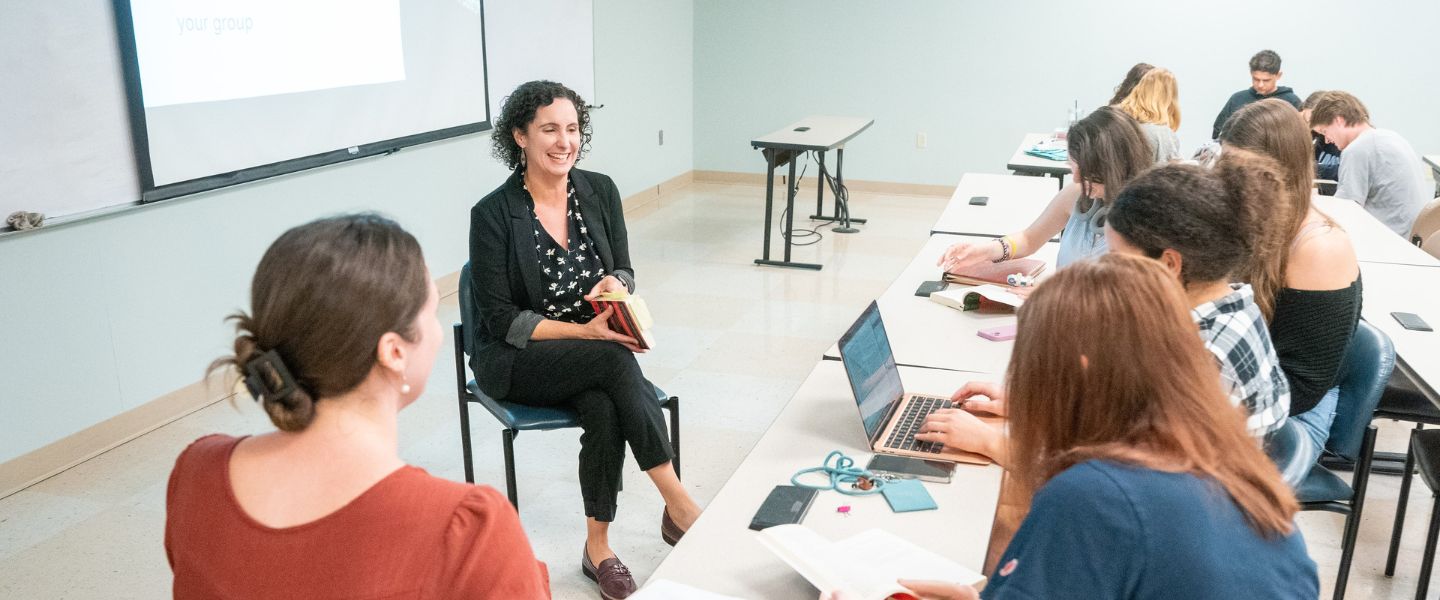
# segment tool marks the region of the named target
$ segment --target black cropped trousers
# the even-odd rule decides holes
[[[570,407],[576,411],[582,430],[579,458],[579,478],[586,516],[604,522],[614,521],[621,474],[627,442],[642,470],[648,470],[671,460],[674,456],[663,415],[653,387],[644,377],[633,353],[617,343],[597,340],[548,340],[529,342],[517,355],[513,364],[511,389],[505,401],[537,407]]]

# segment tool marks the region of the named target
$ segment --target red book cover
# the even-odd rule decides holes
[[[943,279],[947,282],[968,285],[979,285],[984,284],[1007,285],[1007,276],[1018,273],[1033,277],[1044,271],[1046,265],[1044,261],[1033,259],[1016,259],[998,263],[984,263],[964,268],[958,271],[945,273]]]
[[[647,349],[651,347],[633,312],[633,308],[626,301],[606,300],[595,300],[590,302],[597,315],[608,307],[613,307],[614,309],[607,323],[612,331],[628,336],[635,340],[640,348]]]

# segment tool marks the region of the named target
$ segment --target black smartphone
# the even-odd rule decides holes
[[[777,525],[801,523],[817,494],[817,489],[788,485],[778,485],[773,488],[753,517],[749,528],[758,531]]]
[[[1433,330],[1429,324],[1416,314],[1401,312],[1390,312],[1391,316],[1403,327],[1408,330],[1429,332]]]
[[[969,205],[977,205],[982,206],[987,205],[989,200],[988,196],[975,196],[969,199]]]
[[[793,131],[798,132],[805,132],[810,130],[810,127],[806,126],[800,126],[802,127],[797,127],[793,129]]]
[[[882,475],[888,475],[901,479],[913,479],[941,483],[951,483],[955,467],[955,463],[940,461],[934,461],[883,454],[875,454],[866,466],[866,470],[873,471]]]
[[[947,288],[948,284],[943,281],[925,281],[916,289],[915,296],[922,297],[929,297],[932,293],[943,291]]]

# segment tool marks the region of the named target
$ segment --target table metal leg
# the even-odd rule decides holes
[[[817,175],[817,209],[815,215],[811,215],[811,219],[823,218],[823,200],[825,184],[825,157],[826,151],[822,150],[816,152],[818,158],[819,172]]]
[[[842,200],[839,195],[835,195],[835,215],[841,219],[841,223],[832,229],[833,232],[842,233],[855,233],[859,230],[852,227],[851,222],[865,223],[866,219],[851,219],[849,211],[849,198],[847,193],[842,205]],[[843,163],[844,149],[840,147],[837,151],[837,161],[835,177],[838,189],[844,189],[843,170]]]
[[[787,205],[785,213],[784,250],[784,261],[788,263],[791,259],[794,215],[794,201],[798,188],[796,180],[796,161],[793,156],[789,164],[788,175],[786,182]]]
[[[770,201],[773,197],[773,178],[774,160],[771,161],[770,178],[767,182],[766,240],[766,250],[763,258],[754,261],[757,265],[777,266],[821,270],[821,264],[791,262],[794,213],[796,193],[795,180],[796,166],[793,154],[790,159],[786,189],[786,210],[783,261],[769,260],[769,247],[770,215],[772,208]]]
[[[809,219],[831,222],[838,222],[844,220],[848,215],[842,215],[840,200],[838,195],[835,200],[835,216],[827,216],[823,214],[823,190],[817,194],[817,209],[816,214],[811,215]],[[821,175],[816,184],[823,188],[827,185],[824,166],[825,151],[818,152],[820,157],[819,162],[821,169]],[[853,233],[858,231],[847,226],[843,228],[837,227],[831,230],[842,233]],[[843,186],[843,179],[839,177],[839,166],[837,163],[837,172],[834,178],[837,183],[837,187]],[[847,222],[865,223],[867,219],[855,218],[849,218]],[[837,149],[837,161],[843,162],[843,149]]]
[[[766,196],[763,236],[763,243],[762,260],[769,261],[770,254],[770,240],[772,221],[774,184],[774,174],[776,165],[775,152],[768,150],[763,153],[766,157],[767,163]]]

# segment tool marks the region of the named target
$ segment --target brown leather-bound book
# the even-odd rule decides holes
[[[611,330],[632,337],[642,349],[652,349],[655,342],[651,333],[652,319],[645,303],[639,296],[620,292],[610,292],[599,296],[596,300],[591,300],[591,305],[597,314],[604,311],[606,307],[613,306],[614,310],[608,322]]]
[[[955,272],[946,272],[943,276],[944,282],[965,285],[981,285],[985,284],[1008,285],[1007,277],[1012,274],[1020,274],[1032,277],[1038,276],[1046,267],[1046,263],[1040,260],[1032,259],[1017,259],[998,263],[984,263],[964,268]]]

